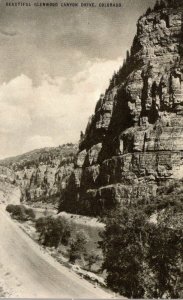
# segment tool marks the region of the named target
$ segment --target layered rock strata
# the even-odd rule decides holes
[[[60,209],[78,213],[93,215],[99,215],[107,209],[114,207],[117,203],[133,203],[140,199],[144,199],[148,201],[149,197],[154,196],[159,185],[173,178],[183,178],[183,172],[183,2],[179,0],[179,7],[168,7],[149,12],[138,20],[137,31],[131,50],[123,67],[114,75],[106,92],[102,95],[97,103],[94,115],[90,119],[85,132],[81,137],[78,156],[75,168],[64,191],[61,196]]]

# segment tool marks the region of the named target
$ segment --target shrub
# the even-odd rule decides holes
[[[61,243],[66,246],[68,245],[71,237],[71,234],[73,230],[71,223],[65,222],[65,225],[62,237]]]
[[[39,218],[36,222],[36,229],[40,234],[39,239],[40,241],[43,245],[52,247],[53,245],[56,249],[58,247],[60,243],[67,244],[70,236],[70,231],[68,223],[60,217],[54,218],[50,216],[46,217]]]
[[[6,207],[6,211],[10,213],[12,213],[14,209],[15,205],[11,204],[8,204]]]
[[[70,244],[70,257],[69,259],[71,263],[75,263],[76,259],[81,259],[86,253],[86,245],[88,241],[88,237],[86,233],[83,231],[77,231],[74,237],[71,239]]]
[[[33,220],[35,219],[35,215],[33,210],[31,208],[27,208],[23,205],[17,205],[9,204],[8,206],[7,204],[6,211],[10,212],[12,217],[17,219],[18,220],[22,221]]]
[[[26,211],[25,207],[22,205],[14,205],[14,207],[13,207],[11,212],[11,216],[16,219],[21,221],[25,221],[27,220]]]
[[[33,209],[29,208],[25,208],[25,212],[28,218],[28,219],[33,220],[35,219],[35,214]]]
[[[88,263],[87,262],[87,267],[89,270],[90,272],[91,270],[93,265],[100,260],[100,257],[96,252],[92,251],[91,253],[87,254],[86,259]]]

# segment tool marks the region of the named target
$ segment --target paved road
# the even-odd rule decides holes
[[[77,298],[111,298],[111,296],[99,288],[94,288],[94,286],[59,264],[51,257],[47,254],[43,252],[37,244],[29,238],[7,214],[0,205],[0,264],[6,265],[12,277],[17,279],[21,288],[20,297],[32,297]]]

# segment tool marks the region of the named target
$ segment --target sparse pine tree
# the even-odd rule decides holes
[[[152,11],[153,10],[149,7],[146,12],[146,15],[150,14]]]
[[[154,7],[154,11],[156,11],[160,9],[160,4],[159,0],[157,0]]]
[[[129,62],[130,58],[130,54],[129,50],[127,50],[126,55],[126,61]]]

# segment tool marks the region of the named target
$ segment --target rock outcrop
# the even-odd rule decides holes
[[[75,161],[75,157],[78,150],[78,146],[71,144],[65,144],[67,145],[60,146],[56,148],[45,148],[26,153],[17,157],[10,158],[0,161],[0,164],[7,167],[0,166],[1,178],[3,175],[3,170],[5,170],[6,172],[5,176],[8,177],[8,180],[14,180],[15,185],[20,187],[21,193],[21,201],[35,206],[48,207],[52,207],[57,208],[62,191],[67,184],[74,168]],[[9,176],[6,170],[9,170]]]
[[[183,1],[167,1],[167,7],[156,7],[153,11],[149,11],[138,20],[137,32],[130,51],[122,68],[114,75],[106,92],[102,95],[97,103],[94,115],[90,119],[85,132],[81,136],[76,165],[70,177],[68,184],[61,196],[60,210],[91,215],[99,215],[107,209],[114,207],[117,203],[133,203],[140,199],[147,199],[156,195],[156,191],[159,185],[174,178],[183,178],[183,172]]]
[[[16,183],[16,176],[14,172],[8,168],[4,166],[0,166],[0,204],[2,204],[6,205],[10,203],[13,204],[18,204],[20,203],[21,193],[20,188]]]

